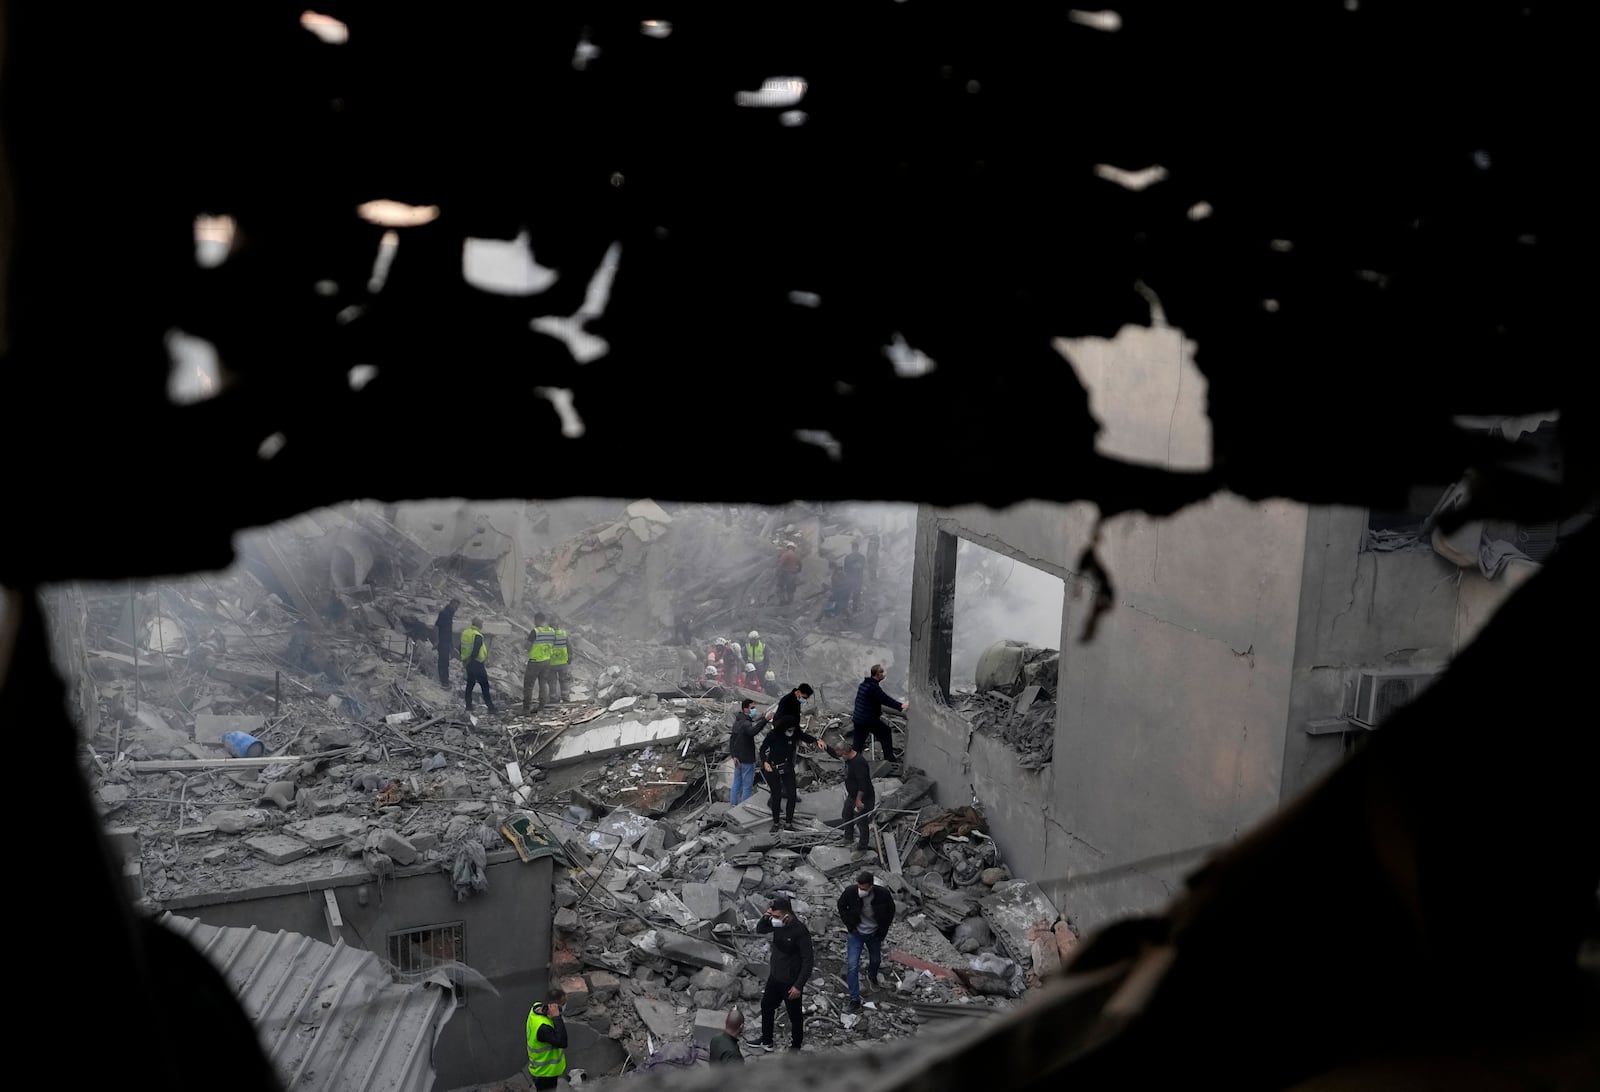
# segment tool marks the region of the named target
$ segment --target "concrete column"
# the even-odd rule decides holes
[[[957,553],[957,537],[939,530],[935,511],[926,505],[918,508],[911,612],[911,680],[914,687],[932,686],[941,699],[947,700],[950,693]]]

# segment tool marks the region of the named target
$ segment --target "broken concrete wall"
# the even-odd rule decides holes
[[[1278,804],[1306,532],[1306,508],[1282,502],[1253,504],[1222,495],[1161,521],[1136,513],[1115,517],[1102,528],[1098,555],[1114,584],[1114,604],[1091,643],[1079,644],[1090,602],[1073,570],[1097,518],[1089,506],[1019,505],[998,512],[977,506],[920,512],[913,600],[910,760],[938,779],[942,804],[967,803],[968,785],[992,785],[993,798],[979,792],[998,842],[1020,873],[1058,881],[1041,887],[1080,929],[1160,904],[1169,886],[1211,846],[1233,837]],[[1066,579],[1054,760],[1050,775],[1016,776],[1005,767],[1015,759],[952,715],[933,715],[940,612],[951,608],[932,588],[940,534],[961,536]],[[1135,407],[1116,422],[1117,455],[1155,464],[1190,465],[1209,452],[1209,431],[1197,407],[1173,402],[1181,347],[1171,330],[1119,336],[1120,355],[1104,358],[1102,382],[1121,385],[1125,398],[1102,392],[1108,403]],[[1157,381],[1169,383],[1164,401],[1133,396]],[[977,772],[950,781],[959,764]]]
[[[551,948],[553,861],[546,857],[524,864],[512,853],[501,852],[490,856],[487,892],[457,903],[450,885],[437,866],[391,875],[382,885],[364,876],[202,895],[168,901],[163,908],[217,926],[253,926],[267,932],[283,930],[330,941],[324,890],[333,892],[344,924],[339,934],[345,942],[388,959],[390,935],[460,922],[463,927],[467,966],[487,979],[496,992],[466,983],[466,1003],[474,1018],[452,1020],[441,1035],[435,1053],[438,1088],[451,1088],[495,1080],[526,1065],[525,1045],[518,1033],[532,1004],[547,994]]]
[[[1461,569],[1429,549],[1363,550],[1369,513],[1361,508],[1323,507],[1310,510],[1295,657],[1295,673],[1283,774],[1285,800],[1306,788],[1342,761],[1348,743],[1338,730],[1327,731],[1327,722],[1342,716],[1350,704],[1356,677],[1362,669],[1440,671],[1506,598],[1536,567],[1509,568],[1501,579],[1488,581],[1475,569]]]

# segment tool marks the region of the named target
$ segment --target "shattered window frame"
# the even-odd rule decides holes
[[[420,981],[436,968],[454,963],[467,964],[464,920],[458,920],[388,932],[386,939],[386,957],[391,975],[396,982],[413,983]],[[425,946],[440,936],[448,937],[451,956],[442,959],[424,954]],[[449,974],[457,1005],[465,1005],[467,1000],[464,982],[458,974]]]

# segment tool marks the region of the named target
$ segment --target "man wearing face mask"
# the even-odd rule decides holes
[[[764,725],[758,714],[755,701],[744,698],[730,726],[730,753],[734,763],[734,775],[730,795],[730,806],[737,806],[753,794],[753,786],[756,763],[756,736]]]
[[[895,906],[892,896],[886,888],[875,885],[873,873],[864,871],[858,875],[856,883],[844,889],[837,902],[837,910],[847,933],[847,983],[851,996],[850,1009],[859,1010],[862,1006],[859,984],[859,973],[862,949],[866,948],[869,955],[868,977],[873,989],[878,988],[883,940],[894,918]]]
[[[767,914],[757,924],[757,934],[771,934],[770,972],[761,1000],[762,1032],[759,1047],[768,1052],[774,1048],[773,1037],[776,1009],[781,999],[787,1011],[791,1032],[791,1050],[799,1052],[803,1043],[803,1012],[801,998],[802,990],[812,971],[815,959],[813,942],[806,925],[795,916],[789,898],[779,895],[772,898]]]
[[[766,718],[770,723],[784,717],[793,717],[797,722],[802,713],[803,703],[813,696],[813,688],[807,683],[801,683],[792,689],[790,693],[783,696],[775,705],[768,708]]]
[[[826,744],[800,730],[797,717],[781,716],[774,721],[774,727],[760,744],[759,755],[768,788],[773,819],[770,832],[780,831],[780,805],[787,800],[787,809],[781,825],[785,829],[793,830],[798,797],[795,769],[801,747],[808,746],[824,749]]]

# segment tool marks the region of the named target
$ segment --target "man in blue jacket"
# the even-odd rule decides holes
[[[858,687],[853,712],[853,747],[857,751],[868,755],[867,742],[870,735],[878,740],[883,751],[885,760],[892,764],[900,762],[900,757],[895,754],[891,729],[881,718],[882,707],[887,706],[903,713],[908,707],[908,702],[896,701],[883,690],[881,683],[886,674],[882,664],[874,664],[869,674]]]

